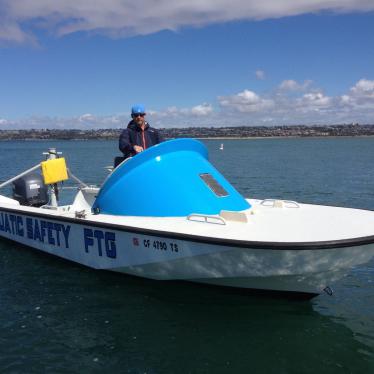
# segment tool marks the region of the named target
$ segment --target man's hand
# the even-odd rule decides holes
[[[135,145],[134,144],[133,148],[137,154],[138,153],[139,153],[143,151],[143,147]]]

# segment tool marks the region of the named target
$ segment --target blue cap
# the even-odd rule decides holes
[[[132,106],[131,110],[131,114],[140,114],[145,113],[145,106],[142,104],[134,104],[136,105]]]

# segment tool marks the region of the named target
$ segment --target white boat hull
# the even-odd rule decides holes
[[[318,294],[345,274],[348,269],[368,261],[373,257],[374,246],[365,246],[317,250],[281,250],[220,247],[215,246],[212,253],[201,255],[193,255],[180,259],[126,267],[113,270],[125,273],[154,279],[167,280],[181,279],[201,283],[231,287],[278,291]],[[192,249],[193,245],[185,243],[184,248],[188,247]],[[200,249],[207,244],[199,244]]]
[[[113,271],[158,280],[183,280],[216,285],[243,288],[316,294],[320,293],[349,269],[368,261],[374,256],[374,244],[361,241],[351,242],[333,243],[308,247],[302,244],[291,243],[289,247],[284,243],[253,243],[236,240],[213,239],[202,236],[183,235],[173,232],[158,231],[98,222],[93,221],[96,216],[92,216],[88,219],[80,219],[56,215],[53,211],[43,210],[19,206],[10,208],[0,208],[0,236],[53,255],[93,268]]]

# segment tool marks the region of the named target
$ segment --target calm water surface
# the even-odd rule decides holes
[[[19,245],[0,240],[0,372],[5,373],[100,373],[104,372],[137,373],[374,373],[374,261],[352,271],[334,287],[334,296],[321,295],[311,301],[296,301],[257,296],[180,282],[158,282],[93,270],[27,249]],[[374,138],[330,138],[326,139],[269,139],[224,141],[224,151],[219,150],[220,141],[205,141],[213,163],[245,197],[290,199],[304,202],[354,207],[374,210]],[[70,170],[87,183],[100,184],[107,175],[105,168],[117,153],[115,141],[42,142],[0,142],[0,180],[4,180],[39,162],[42,152],[53,145],[65,153]],[[63,200],[67,202],[73,191],[65,189]],[[153,186],[142,186],[141,194]]]

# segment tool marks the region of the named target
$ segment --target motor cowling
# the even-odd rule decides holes
[[[42,176],[38,174],[34,173],[20,178],[13,182],[13,198],[19,202],[22,205],[39,207],[48,203],[48,187],[44,183]]]

